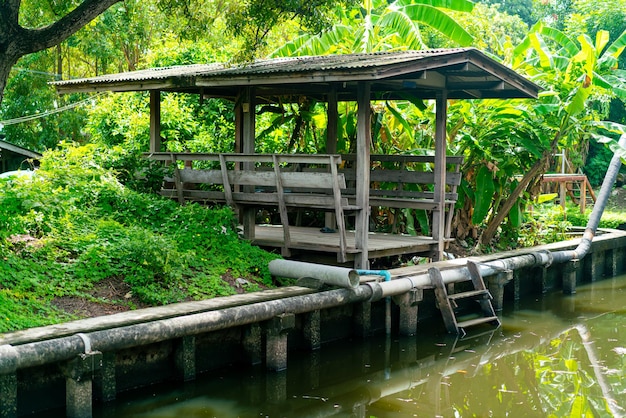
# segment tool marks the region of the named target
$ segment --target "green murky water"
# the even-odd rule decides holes
[[[290,353],[288,371],[266,374],[262,368],[221,371],[201,376],[198,380],[175,388],[164,386],[149,389],[130,398],[123,397],[95,412],[95,416],[104,418],[117,417],[167,418],[180,417],[478,417],[601,417],[626,416],[626,275],[579,287],[573,297],[556,293],[521,302],[515,307],[510,306],[502,313],[503,327],[495,331],[458,340],[443,333],[436,335],[421,328],[418,337],[375,338],[364,341],[343,341],[312,353]]]

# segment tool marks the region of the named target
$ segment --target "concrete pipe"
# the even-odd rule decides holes
[[[275,276],[298,279],[307,278],[311,278],[319,281],[325,284],[333,285],[344,288],[351,289],[357,288],[360,282],[358,271],[347,268],[287,260],[277,260],[270,261],[269,266],[270,273]]]

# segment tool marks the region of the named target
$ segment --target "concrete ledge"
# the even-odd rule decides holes
[[[0,334],[0,345],[17,345],[63,337],[80,333],[84,333],[170,318],[204,312],[278,299],[309,294],[316,291],[308,288],[294,286],[251,293],[221,297],[199,301],[178,303],[169,305],[135,310],[105,316],[83,319],[60,324],[34,328],[8,333]]]
[[[302,287],[288,287],[259,292],[138,310],[0,335],[0,416],[18,416],[65,406],[68,411],[78,411],[75,416],[88,416],[92,400],[108,401],[125,391],[167,380],[184,381],[192,379],[198,374],[233,364],[258,364],[264,362],[267,368],[276,370],[276,379],[286,366],[287,351],[299,349],[315,350],[330,341],[379,333],[385,331],[387,319],[394,321],[391,328],[402,334],[413,335],[421,331],[417,327],[418,320],[440,317],[429,282],[410,278],[421,275],[433,266],[453,275],[466,268],[467,262],[504,264],[514,258],[532,259],[534,253],[574,249],[580,240],[576,239],[548,245],[475,257],[464,258],[391,270],[392,282],[369,283],[353,289],[314,290]],[[558,289],[574,293],[576,284],[621,274],[626,270],[626,231],[605,230],[594,239],[588,256],[576,261],[578,268],[570,269],[566,263],[538,264],[518,264],[520,269],[498,278],[499,271],[492,269],[486,276],[494,279],[504,301],[531,295]],[[403,290],[391,294],[396,296],[389,316],[384,298],[373,298],[376,288],[383,285]],[[462,277],[454,285],[465,286]],[[282,388],[276,396],[285,395]]]

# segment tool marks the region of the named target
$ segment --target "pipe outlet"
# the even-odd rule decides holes
[[[357,288],[360,282],[359,275],[356,270],[342,267],[331,266],[287,260],[278,260],[272,260],[269,264],[269,270],[272,275],[282,277],[299,279],[308,278],[313,278],[325,284],[333,285],[345,288],[352,289]]]

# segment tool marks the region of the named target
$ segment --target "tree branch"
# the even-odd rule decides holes
[[[479,242],[484,245],[487,245],[494,237],[498,228],[502,223],[513,207],[519,197],[533,180],[544,173],[547,165],[552,154],[552,150],[545,153],[525,174],[516,187],[501,206],[497,210],[496,215],[491,219],[486,228],[481,235]]]
[[[38,29],[28,29],[22,28],[19,41],[22,46],[19,51],[24,55],[40,51],[51,47],[63,41],[75,33],[109,8],[114,4],[122,0],[84,0],[79,6],[56,22],[49,26]]]

